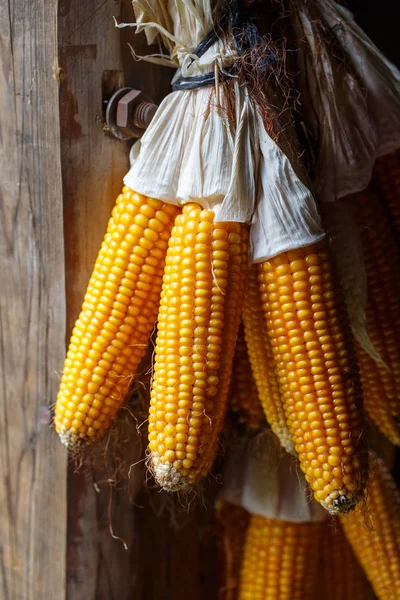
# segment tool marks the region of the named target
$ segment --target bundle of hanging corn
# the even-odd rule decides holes
[[[225,551],[221,558],[221,570],[224,575],[222,590],[229,589],[233,600],[312,600],[317,590],[319,567],[319,554],[324,522],[328,515],[315,500],[311,501],[305,480],[298,465],[293,457],[280,448],[269,430],[250,434],[240,447],[235,447],[231,452],[226,463],[223,488],[220,494],[218,516],[223,525],[221,546]],[[227,514],[248,515],[237,518],[234,526],[228,519]]]
[[[345,515],[359,506],[367,514],[369,501],[359,503],[379,480],[376,467],[368,470],[366,418],[371,419],[394,444],[400,445],[400,309],[398,223],[400,196],[400,75],[356,25],[348,12],[331,0],[191,1],[133,0],[136,22],[128,25],[145,32],[148,42],[161,41],[166,52],[141,58],[177,69],[172,81],[173,92],[164,99],[147,131],[131,151],[132,163],[110,219],[79,317],[72,333],[55,410],[55,427],[63,443],[74,450],[99,441],[112,423],[138,375],[139,364],[156,329],[148,424],[147,465],[159,487],[169,491],[188,490],[209,473],[218,451],[229,405],[229,427],[237,430],[239,442],[227,463],[225,501],[241,506],[251,514],[244,551],[239,598],[314,598],[317,574],[307,575],[308,556],[316,555],[319,536],[326,536],[318,503],[331,514]],[[354,547],[357,516],[344,517],[343,527],[378,595],[381,588],[366,549]],[[376,537],[383,554],[391,551]],[[296,52],[285,51],[283,38]],[[334,578],[333,566],[327,577]]]

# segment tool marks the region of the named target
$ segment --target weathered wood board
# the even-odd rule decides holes
[[[66,585],[66,454],[48,425],[46,407],[53,403],[57,390],[64,351],[65,323],[64,255],[57,70],[57,0],[11,0],[0,4],[0,451],[0,599],[5,600],[64,600]]]
[[[66,261],[67,313],[68,332],[72,327],[80,307],[89,277],[116,197],[122,187],[122,179],[128,168],[128,145],[113,139],[103,131],[104,102],[114,90],[125,85],[141,88],[157,103],[169,92],[172,71],[143,62],[135,62],[130,53],[128,42],[142,55],[150,52],[143,35],[135,37],[133,29],[115,29],[113,17],[119,22],[135,20],[130,0],[91,3],[78,0],[60,0],[59,27],[61,146],[63,177]],[[133,469],[128,488],[118,491],[108,480],[103,459],[100,455],[93,468],[76,472],[70,467],[68,482],[68,539],[67,600],[124,600],[142,598],[147,600],[212,598],[212,578],[207,570],[212,550],[210,520],[212,513],[192,508],[189,517],[184,511],[179,520],[184,522],[177,529],[172,525],[169,512],[160,508],[167,500],[155,490],[143,490],[132,505],[132,496],[144,479],[144,469],[140,465]],[[126,466],[140,459],[140,441],[130,419],[118,429]],[[121,540],[112,538],[111,531],[126,542],[126,549]]]
[[[66,255],[67,330],[69,334],[79,311],[88,281],[113,205],[122,185],[122,179],[128,168],[127,146],[104,133],[104,93],[108,96],[124,84],[121,55],[120,31],[114,27],[113,16],[118,18],[122,5],[115,1],[83,2],[79,0],[61,0],[59,7],[59,42],[61,145],[64,199],[64,223]],[[107,590],[108,597],[112,600],[121,589],[122,579],[126,579],[128,554],[118,540],[113,540],[110,534],[108,504],[111,492],[108,482],[97,484],[104,479],[103,471],[88,469],[75,473],[71,465],[68,480],[68,527],[67,596],[69,600],[94,600],[100,597],[101,590]],[[127,497],[117,502],[112,492],[111,518],[118,535],[120,523],[124,523],[124,537],[130,539],[132,532],[131,508]],[[112,563],[108,564],[107,558],[111,544]]]

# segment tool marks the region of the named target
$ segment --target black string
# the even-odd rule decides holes
[[[193,52],[193,54],[198,55],[196,56],[200,58],[219,38],[219,37],[215,29],[212,29],[207,35],[199,44]]]
[[[185,77],[181,76],[174,81],[172,85],[173,91],[186,90],[191,90],[215,84],[215,76],[214,72],[210,72],[204,74],[191,77]],[[199,58],[205,54],[205,53],[219,38],[217,31],[213,28],[207,35],[198,45],[192,53]]]
[[[265,40],[253,23],[249,22],[243,22],[243,13],[238,9],[234,11],[231,10],[220,23],[220,28],[224,31],[229,30],[232,34],[237,53],[241,55],[253,48],[255,53],[256,67],[259,75],[263,76],[272,69],[274,65],[277,61],[277,57],[271,48],[266,47]],[[191,77],[186,77],[180,76],[174,81],[172,87],[173,91],[186,90],[191,90],[215,84],[215,72],[209,72],[204,74]],[[221,37],[214,28],[198,45],[192,53],[199,58]],[[220,76],[223,81],[235,75],[235,64],[233,66],[221,72]],[[257,54],[259,48],[260,57],[257,60]]]

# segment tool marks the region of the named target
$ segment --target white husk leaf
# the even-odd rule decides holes
[[[236,56],[234,46],[227,40],[218,40],[200,59],[192,51],[212,28],[214,2],[199,0],[173,0],[166,5],[162,0],[134,0],[136,20],[141,29],[145,28],[149,41],[153,41],[157,35],[161,36],[173,60],[179,67],[178,74],[187,77],[207,72],[216,72],[216,86],[194,90],[174,92],[165,98],[147,130],[131,154],[132,166],[124,180],[127,185],[139,193],[179,205],[194,201],[215,211],[217,221],[253,222],[251,233],[251,244],[254,260],[261,261],[284,251],[314,243],[324,236],[314,198],[298,171],[297,167],[267,133],[245,87],[233,82],[228,86],[218,80],[219,69],[231,65]]]
[[[385,366],[384,362],[374,347],[367,332],[366,307],[368,298],[367,285],[367,278],[359,229],[354,214],[355,208],[347,201],[338,201],[333,204],[329,203],[321,206],[323,222],[329,236],[331,249],[336,263],[345,295],[348,313],[353,335],[363,349],[381,366]]]
[[[263,432],[251,440],[244,439],[241,443],[230,455],[227,460],[223,481],[223,487],[220,497],[226,501],[241,506],[251,513],[274,519],[284,520],[292,522],[307,522],[322,521],[326,519],[328,514],[313,498],[296,459],[282,450],[271,432]]]
[[[237,123],[233,128],[227,116],[226,98],[221,94],[220,102],[216,99],[214,88],[201,88],[196,90],[173,92],[164,99],[147,131],[141,139],[140,152],[124,180],[126,185],[140,193],[179,205],[195,201],[199,202],[203,207],[215,210],[217,219],[244,222],[249,222],[253,213],[256,190],[255,174],[258,167],[256,146],[255,113],[246,91],[235,85]]]
[[[313,196],[308,188],[295,172],[294,167],[288,157],[266,132],[258,114],[258,123],[260,158],[260,163],[258,187],[258,199],[251,227],[251,240],[253,248],[253,261],[257,263],[270,258],[288,250],[307,246],[320,240],[325,236],[320,217]]]
[[[217,4],[216,0],[167,0],[132,0],[137,25],[139,24],[138,31],[144,31],[149,45],[153,43],[159,35],[173,59],[181,53],[186,54],[195,48],[213,27],[214,11]]]

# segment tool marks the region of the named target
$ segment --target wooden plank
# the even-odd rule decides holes
[[[128,40],[142,55],[149,51],[143,35],[135,37],[133,29],[118,30],[114,24],[114,16],[120,22],[124,20],[133,21],[134,17],[130,0],[88,0],[60,0],[59,21],[59,45],[62,157],[64,196],[67,294],[68,298],[67,324],[70,331],[78,313],[90,274],[116,197],[122,186],[122,179],[128,169],[128,145],[114,139],[104,133],[104,98],[108,99],[113,92],[124,85],[135,85],[145,89],[157,103],[168,91],[171,74],[158,66],[132,60],[128,45]]]
[[[118,452],[122,462],[114,458],[108,472],[102,456],[92,459],[92,469],[70,470],[68,490],[69,522],[67,573],[69,600],[129,600],[133,598],[186,600],[190,598],[213,598],[210,570],[212,552],[209,535],[212,511],[203,512],[202,504],[180,515],[181,526],[175,529],[169,511],[161,508],[171,504],[171,498],[155,489],[141,491],[137,498],[134,493],[142,486],[146,475],[142,464],[134,468],[128,485],[125,481],[129,465],[139,461],[144,440],[138,439],[132,418],[123,416],[118,426]],[[80,0],[61,0],[59,25],[60,35],[62,154],[65,207],[66,263],[69,331],[78,314],[89,276],[104,233],[106,223],[128,167],[127,146],[103,133],[102,101],[114,86],[130,85],[141,88],[158,103],[170,89],[171,70],[132,60],[127,43],[133,44],[138,54],[150,53],[143,36],[135,36],[132,29],[115,30],[112,16],[119,21],[134,21],[130,0],[117,3],[113,0],[84,2]],[[121,490],[108,482],[117,463],[123,468]]]
[[[214,497],[216,492],[215,485],[207,486],[206,498],[198,496],[181,497],[165,492],[160,493],[158,489],[143,489],[138,497],[134,510],[136,526],[136,536],[134,540],[134,561],[130,569],[135,576],[129,598],[144,598],[151,600],[217,600],[216,529],[213,512]],[[101,600],[106,600],[107,595],[100,595]]]
[[[129,465],[136,462],[139,458],[136,431],[130,419],[120,424],[117,430],[119,438],[119,455],[123,457],[123,478],[118,481],[119,486],[115,487],[114,467],[116,463],[111,455],[109,459],[110,470],[106,469],[104,456],[92,457],[91,469],[81,468],[75,472],[70,470],[68,496],[69,502],[69,516],[67,572],[68,591],[67,598],[71,600],[90,600],[94,599],[121,600],[131,598],[130,592],[134,578],[132,564],[133,541],[137,535],[132,503],[136,489],[142,480],[138,473],[134,473],[130,481],[126,481]]]
[[[113,90],[123,86],[123,77],[119,33],[114,26],[113,15],[118,17],[119,5],[112,0],[85,1],[77,0],[61,0],[59,14],[59,43],[62,155],[66,263],[67,329],[69,335],[80,308],[90,274],[116,197],[122,187],[122,179],[128,168],[127,146],[105,134],[103,130],[103,88],[109,97]],[[68,517],[67,596],[69,600],[96,600],[99,580],[102,584],[105,575],[101,568],[101,559],[104,554],[103,547],[112,546],[118,566],[116,576],[120,576],[124,569],[126,552],[119,541],[112,539],[108,525],[109,486],[104,475],[100,459],[98,468],[76,471],[70,466],[68,481]],[[117,531],[129,504],[128,499],[116,518],[115,527]]]
[[[54,402],[64,350],[65,326],[64,260],[63,247],[62,209],[56,39],[57,0],[11,0],[0,3],[0,319],[0,562],[0,597],[4,600],[65,600],[66,500],[66,454],[48,425],[48,406]]]
[[[136,50],[142,53],[149,52],[143,36],[134,37],[134,30],[120,30],[115,28],[113,19],[134,21],[131,1],[97,0],[61,0],[59,15],[59,39],[61,111],[62,157],[64,200],[68,331],[70,331],[80,308],[90,274],[116,197],[122,186],[122,180],[128,168],[128,145],[116,140],[103,132],[104,101],[117,89],[125,84],[143,88],[158,102],[168,90],[171,74],[157,67],[134,62],[126,42],[134,43]],[[77,472],[70,468],[68,490],[69,521],[67,570],[68,594],[69,600],[93,600],[101,598],[124,600],[130,598],[135,580],[132,564],[136,534],[136,521],[132,507],[133,488],[142,480],[142,472],[136,471],[124,490],[119,492],[106,480],[110,478],[101,455],[92,468]],[[132,419],[126,423],[119,427],[119,451],[124,454],[125,478],[130,464],[139,459],[137,434],[132,429]],[[128,551],[119,539],[112,539],[111,530],[126,542]]]

